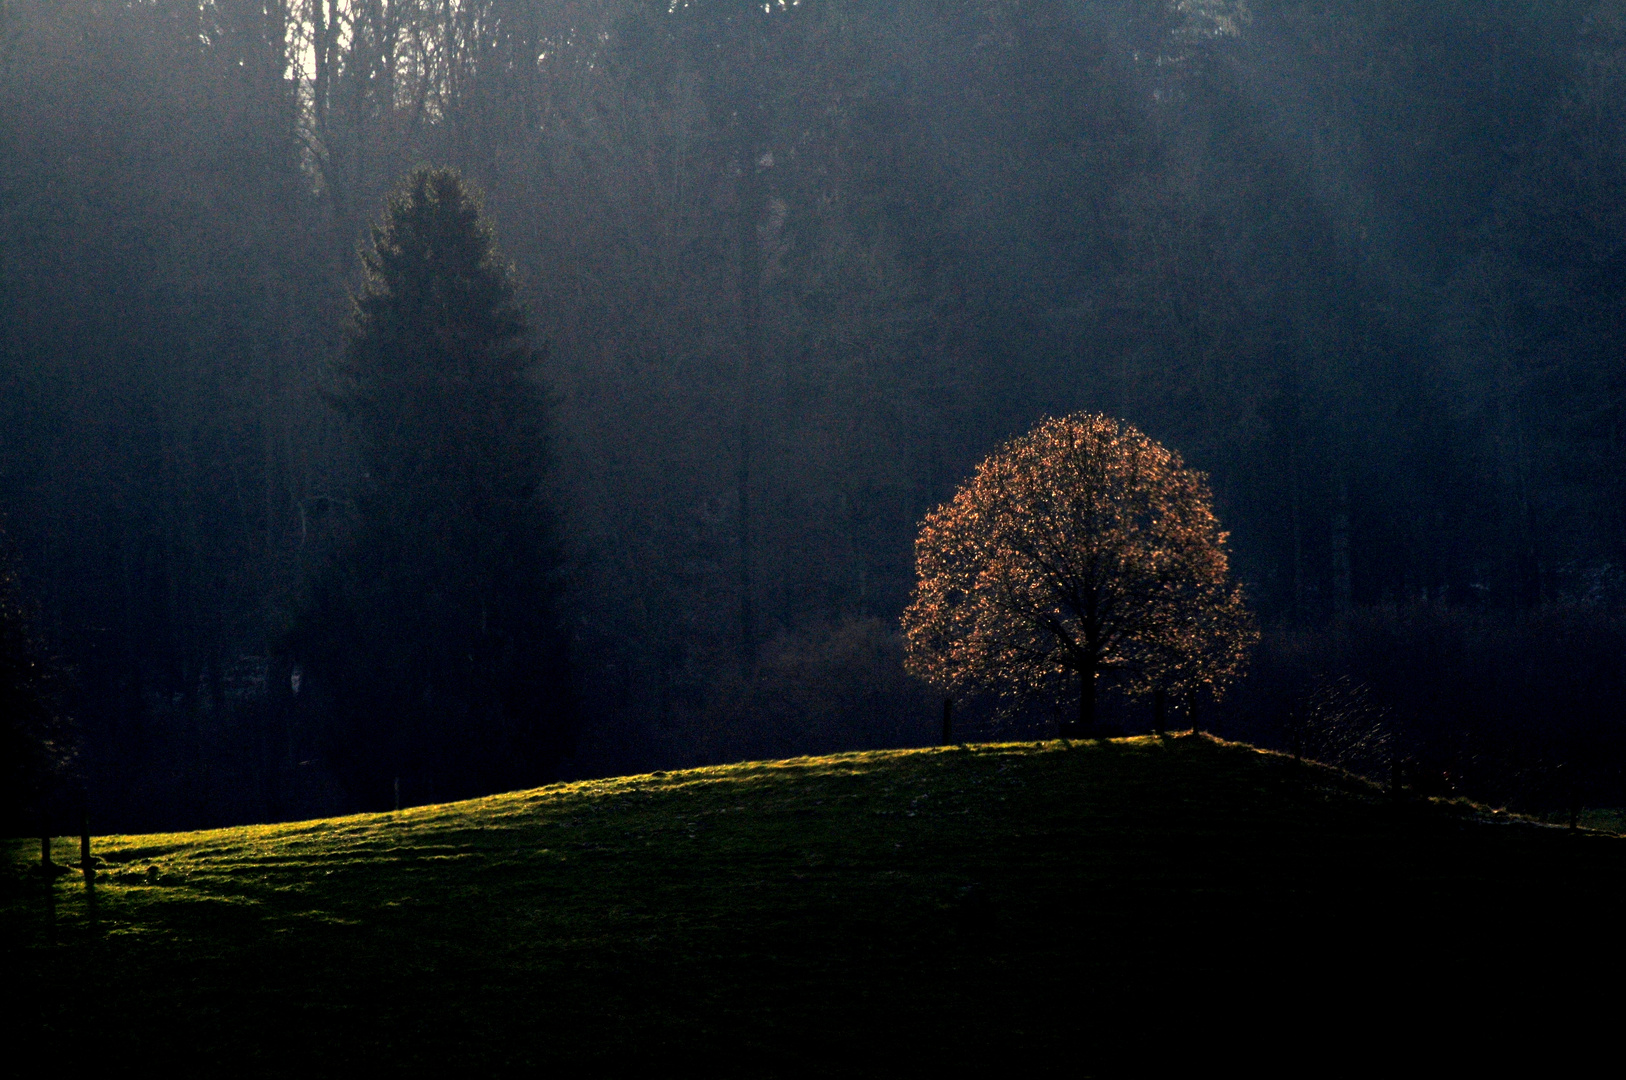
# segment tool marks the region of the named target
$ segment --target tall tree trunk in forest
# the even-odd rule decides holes
[[[1350,550],[1350,519],[1348,481],[1340,483],[1337,505],[1332,524],[1331,552],[1334,612],[1341,615],[1347,613],[1352,605],[1352,572]]]
[[[741,337],[739,348],[736,487],[738,507],[737,521],[740,656],[745,675],[749,678],[756,665],[753,546],[751,506],[751,454],[755,424],[755,382],[761,354],[761,245],[758,233],[758,221],[763,203],[762,169],[772,166],[758,163],[759,138],[754,127],[742,122],[738,148],[737,227]]]
[[[1291,581],[1293,618],[1296,623],[1301,623],[1305,617],[1304,604],[1305,595],[1301,493],[1301,466],[1298,443],[1297,408],[1295,400],[1294,413],[1294,429],[1291,434],[1288,453],[1290,514],[1292,549]]]
[[[1275,429],[1274,452],[1279,455],[1281,483],[1284,487],[1287,549],[1284,553],[1286,559],[1287,599],[1291,620],[1296,624],[1304,621],[1307,586],[1304,561],[1304,508],[1303,504],[1305,431],[1302,378],[1298,353],[1293,344],[1279,338],[1272,345],[1276,400],[1272,404],[1272,424]]]

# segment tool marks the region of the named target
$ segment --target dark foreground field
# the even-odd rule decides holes
[[[582,1065],[590,1072],[791,1074],[833,1064],[842,1072],[961,1072],[983,1063],[1051,1063],[1072,1071],[1151,1071],[1173,1054],[1264,1059],[1305,1039],[1344,1059],[1404,1032],[1427,1034],[1431,1051],[1456,1060],[1453,1038],[1608,999],[1618,968],[1626,840],[1534,825],[1460,805],[1396,800],[1342,774],[1198,737],[865,753],[586,782],[392,814],[209,832],[99,838],[100,875],[92,900],[76,874],[42,884],[36,843],[13,843],[3,899],[13,1048],[26,1044],[119,1069],[328,1075],[527,1072]],[[62,839],[57,861],[77,855]]]

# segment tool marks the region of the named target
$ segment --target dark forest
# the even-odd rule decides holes
[[[1615,0],[1177,0],[448,0],[5,0],[0,9],[0,506],[5,536],[5,638],[35,655],[59,761],[57,812],[82,794],[99,829],[166,829],[307,817],[573,777],[938,740],[942,697],[905,673],[899,620],[913,588],[916,530],[990,452],[1048,417],[1088,410],[1124,419],[1206,474],[1262,639],[1246,676],[1225,700],[1178,707],[1173,722],[1540,813],[1626,801],[1626,4]],[[372,521],[419,519],[377,477],[353,407],[358,316],[387,199],[421,165],[457,170],[495,244],[493,279],[524,329],[538,437],[546,560],[522,585],[548,615],[546,736],[519,765],[489,747],[439,787],[387,758],[366,711],[406,707],[342,693],[343,679],[308,659],[313,639],[369,665],[388,618],[338,623],[321,590]],[[1055,732],[1052,712],[961,701],[958,722],[980,735]],[[1150,729],[1146,705],[1105,693],[1102,718],[1124,731]]]

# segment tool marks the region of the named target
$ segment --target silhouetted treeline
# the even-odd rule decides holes
[[[1626,441],[1621,414],[1626,305],[1626,5],[1617,0],[1370,2],[717,0],[157,2],[6,0],[0,39],[0,496],[46,636],[69,662],[97,813],[130,827],[308,812],[354,804],[320,746],[335,717],[287,705],[292,672],[275,655],[315,570],[354,526],[359,453],[326,401],[362,234],[412,165],[451,164],[480,187],[546,357],[582,736],[571,769],[582,772],[933,739],[940,708],[895,667],[917,523],[996,445],[1049,415],[1091,408],[1124,418],[1210,473],[1241,576],[1269,631],[1261,671],[1303,634],[1331,635],[1289,697],[1387,693],[1335,644],[1440,620],[1480,660],[1418,668],[1435,705],[1387,699],[1381,707],[1457,731],[1485,690],[1484,656],[1546,654],[1558,626],[1616,625],[1626,559]],[[1569,720],[1553,712],[1528,760],[1560,760],[1574,731],[1617,725],[1617,704],[1600,692]],[[1533,701],[1570,677],[1559,663],[1528,669]],[[1573,638],[1620,667],[1617,634]],[[1346,675],[1366,689],[1316,691]]]
[[[1617,806],[1626,792],[1626,729],[1619,704],[1626,698],[1626,616],[1620,610],[1579,603],[1547,606],[1517,619],[1499,611],[1440,605],[1382,606],[1358,609],[1323,626],[1279,630],[1266,638],[1247,686],[1208,721],[1225,735],[1303,753],[1424,794],[1461,795],[1528,810],[1562,812],[1582,806]]]

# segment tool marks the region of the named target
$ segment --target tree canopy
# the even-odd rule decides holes
[[[1094,728],[1097,678],[1113,674],[1128,693],[1206,688],[1217,695],[1239,674],[1256,635],[1239,585],[1230,580],[1224,541],[1203,476],[1184,467],[1180,457],[1130,426],[1101,415],[1082,413],[1047,421],[986,459],[951,500],[927,515],[916,544],[917,589],[903,617],[911,669],[940,687],[1062,698],[1078,686],[1078,730],[1087,736]]]

